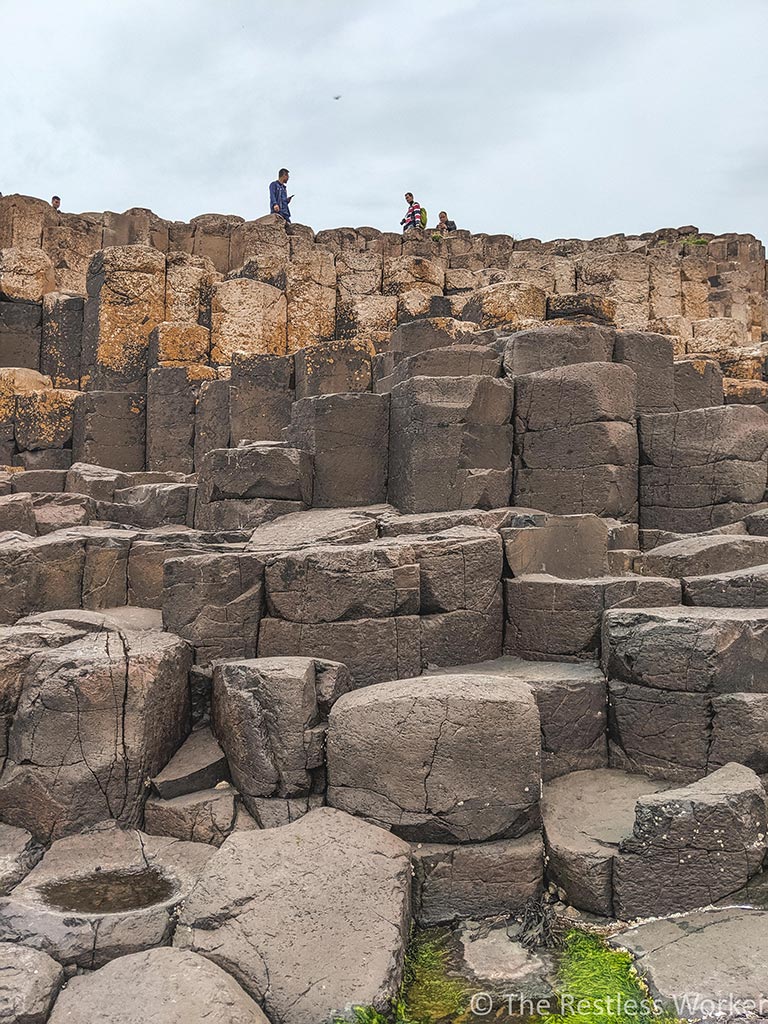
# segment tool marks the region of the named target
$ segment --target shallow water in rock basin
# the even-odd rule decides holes
[[[172,879],[155,868],[148,868],[141,871],[98,871],[86,876],[50,882],[41,888],[41,895],[53,909],[86,914],[90,913],[101,914],[122,912],[146,908],[165,901],[174,894],[176,886]]]

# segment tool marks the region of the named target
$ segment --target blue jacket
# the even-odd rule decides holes
[[[270,185],[269,191],[270,197],[270,203],[269,212],[274,213],[274,206],[279,205],[279,214],[288,222],[290,222],[290,213],[288,201],[286,185],[275,179]]]

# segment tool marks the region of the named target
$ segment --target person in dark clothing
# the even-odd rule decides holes
[[[53,195],[51,201],[51,205],[56,211],[60,211],[61,200],[59,196]]]
[[[405,193],[405,199],[408,204],[408,209],[406,215],[401,221],[404,232],[412,228],[421,227],[421,207],[419,203],[415,201],[413,193]]]
[[[439,214],[439,219],[437,228],[441,233],[445,233],[458,230],[457,229],[455,221],[449,220],[446,212],[442,210]]]
[[[290,223],[291,219],[289,205],[293,197],[287,195],[287,191],[286,184],[289,178],[289,171],[283,167],[279,172],[277,180],[273,181],[270,185],[269,191],[270,199],[270,212],[275,213],[283,217],[286,222]]]

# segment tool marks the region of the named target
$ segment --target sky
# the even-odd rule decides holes
[[[268,212],[268,185],[282,165],[291,169],[292,219],[319,229],[343,225],[398,230],[408,190],[429,209],[431,224],[441,208],[466,229],[526,237],[592,237],[692,224],[706,232],[751,232],[768,241],[768,0],[407,0],[11,0],[0,0],[0,191],[48,198],[56,191],[66,212],[149,207],[162,217],[183,221],[204,213],[229,213],[252,219]]]

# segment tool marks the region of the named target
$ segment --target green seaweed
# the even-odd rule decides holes
[[[399,994],[392,1002],[389,1014],[385,1014],[371,1007],[354,1007],[354,1024],[459,1024],[472,1019],[468,1009],[470,990],[464,980],[449,975],[448,931],[435,929],[417,933],[413,936],[406,955],[403,980]],[[338,1017],[334,1024],[349,1024],[343,1019]]]
[[[542,1024],[677,1024],[678,1018],[655,1005],[644,983],[637,973],[630,953],[608,947],[599,937],[576,930],[567,933],[558,971],[557,1007],[560,1012],[547,1014],[540,1018]]]
[[[459,1022],[471,1019],[468,1008],[471,991],[464,979],[449,975],[449,952],[447,946],[448,932],[433,929],[417,933],[411,942],[406,959],[404,982],[401,995],[404,1017],[395,1017],[396,1024],[439,1024],[444,1021]]]

